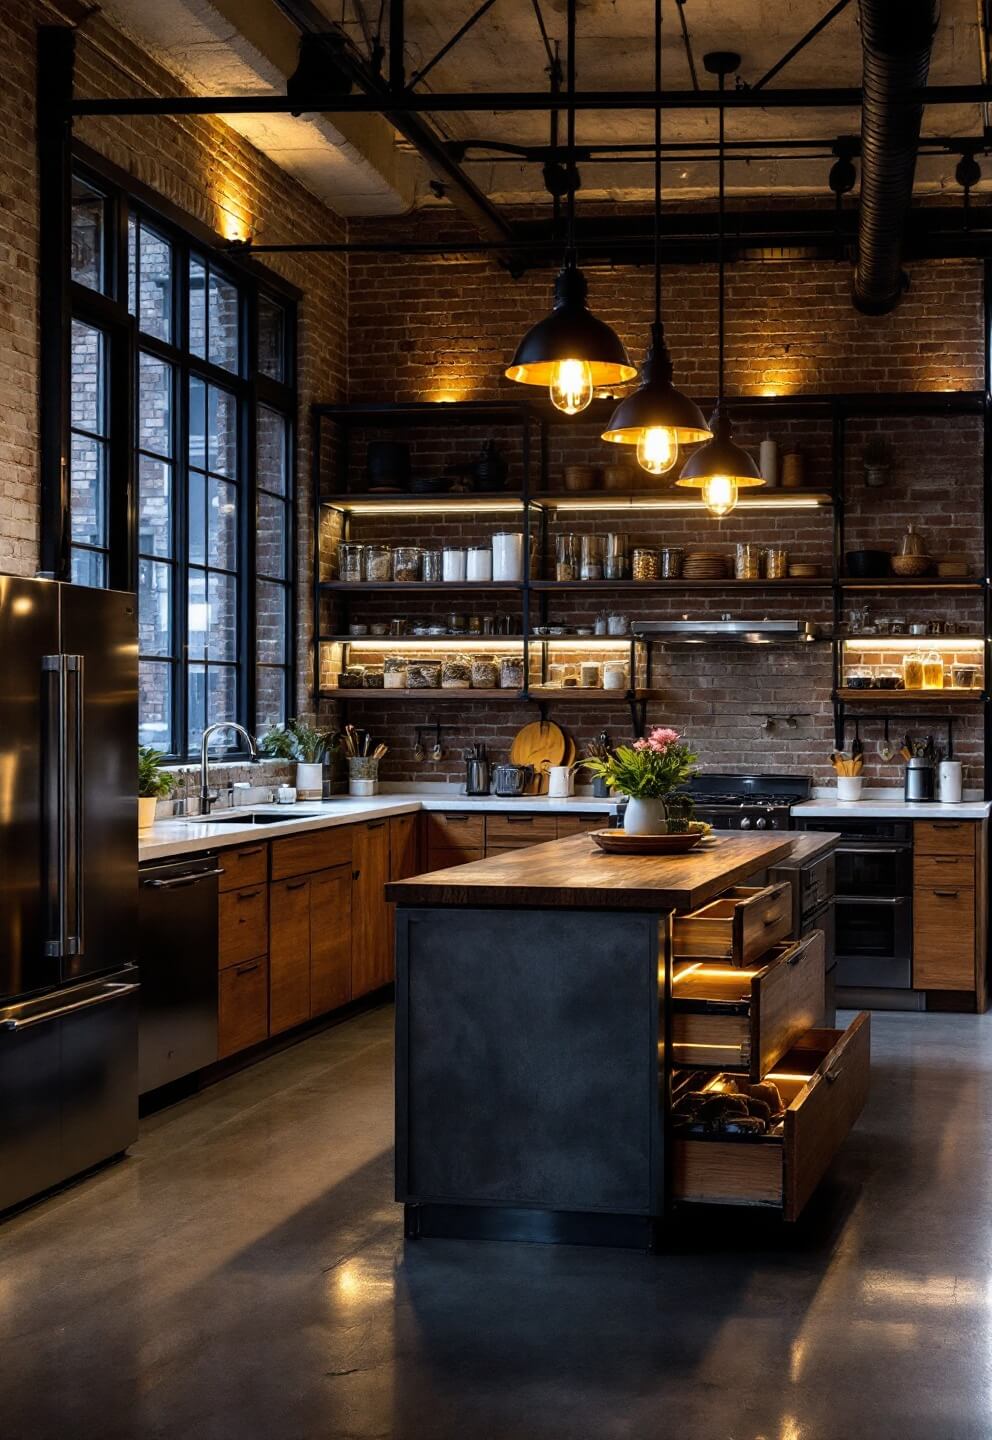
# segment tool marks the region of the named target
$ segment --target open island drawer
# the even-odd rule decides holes
[[[788,1049],[823,1018],[825,984],[825,945],[822,931],[814,931],[802,940],[776,944],[756,967],[745,969],[710,961],[674,962],[672,988],[673,1065],[682,1068],[744,1071],[753,1081],[762,1078]]]
[[[761,1207],[779,1210],[786,1221],[796,1221],[860,1113],[868,1096],[870,1056],[870,1015],[862,1011],[846,1031],[819,1029],[808,1031],[765,1078],[775,1082],[787,1107],[782,1122],[768,1135],[673,1137],[673,1198],[680,1202]]]
[[[676,958],[709,958],[744,967],[763,957],[773,945],[790,937],[792,932],[793,898],[791,882],[787,881],[760,887],[737,886],[695,911],[673,918],[673,950]]]

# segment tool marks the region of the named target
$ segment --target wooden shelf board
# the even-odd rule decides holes
[[[323,591],[345,593],[368,593],[381,592],[391,594],[437,592],[484,592],[488,591],[519,592],[523,589],[522,582],[395,582],[365,582],[322,581],[319,588]]]
[[[535,491],[529,496],[532,502],[543,507],[577,509],[662,509],[704,511],[705,507],[697,492],[675,490],[671,487],[658,490],[609,491],[604,489]],[[829,507],[834,499],[830,490],[772,487],[763,487],[740,495],[737,509],[784,511],[792,509]]]
[[[981,593],[985,587],[985,581],[977,579],[962,579],[934,576],[925,576],[912,579],[893,576],[863,579],[851,577],[840,577],[838,584],[842,590],[858,590],[891,589],[907,591],[922,590],[929,590],[933,588],[954,589],[972,593]]]
[[[490,506],[496,501],[505,512],[522,509],[524,501],[521,492],[500,491],[415,493],[404,491],[389,493],[322,493],[319,498],[320,505],[348,512],[359,505],[363,510],[407,508],[414,514],[422,512],[425,506],[431,506],[431,513],[440,513],[442,508],[454,511]]]
[[[769,580],[701,579],[681,579],[638,581],[630,580],[603,580],[564,582],[547,580],[534,580],[530,582],[530,590],[569,593],[622,591],[627,592],[661,592],[734,590],[739,591],[815,590],[830,591],[832,583],[829,578]]]
[[[961,704],[977,706],[985,702],[984,692],[975,690],[955,690],[949,687],[941,690],[890,690],[841,687],[835,692],[835,698],[846,703],[856,703],[903,705]]]

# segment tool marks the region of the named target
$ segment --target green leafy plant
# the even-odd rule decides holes
[[[292,719],[284,726],[272,724],[258,745],[262,754],[272,758],[303,763],[320,763],[329,747],[331,732],[317,728],[300,719]]]
[[[151,747],[138,747],[138,795],[142,798],[164,798],[171,794],[175,785],[175,776],[163,770],[164,754]]]
[[[602,777],[611,789],[636,799],[669,797],[691,778],[698,758],[681,739],[677,731],[663,727],[655,727],[646,738],[639,739],[630,746],[619,746],[603,758],[589,758],[584,761],[584,768],[594,775]]]

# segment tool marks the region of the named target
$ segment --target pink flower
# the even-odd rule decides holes
[[[648,740],[641,738],[634,741],[633,748],[637,751],[644,751],[650,748]]]
[[[676,730],[665,727],[656,727],[651,730],[646,743],[638,748],[649,748],[656,753],[662,754],[672,745],[678,742],[680,738],[679,734]]]

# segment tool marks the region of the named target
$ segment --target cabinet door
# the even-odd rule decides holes
[[[351,998],[352,912],[352,869],[350,864],[316,873],[310,877],[310,1016],[316,1016],[345,1004]]]
[[[389,877],[389,832],[387,820],[362,823],[354,827],[354,882],[352,912],[353,939],[352,948],[352,995],[357,998],[389,982],[392,975],[392,945],[384,889]]]
[[[410,878],[421,873],[423,867],[420,860],[420,839],[421,835],[420,816],[415,814],[394,817],[389,820],[390,854],[389,879],[396,880]],[[386,903],[386,921],[388,940],[388,963],[385,982],[393,981],[395,973],[395,904]]]
[[[976,985],[975,889],[951,885],[938,887],[917,885],[914,892],[913,985],[919,989],[973,991]]]
[[[270,1033],[274,1035],[308,1020],[310,1013],[310,881],[308,876],[271,883],[270,888],[270,946],[269,951],[270,1007]]]
[[[262,957],[228,968],[220,973],[219,983],[218,1054],[222,1059],[265,1040],[269,1035],[268,1013],[267,961]]]

